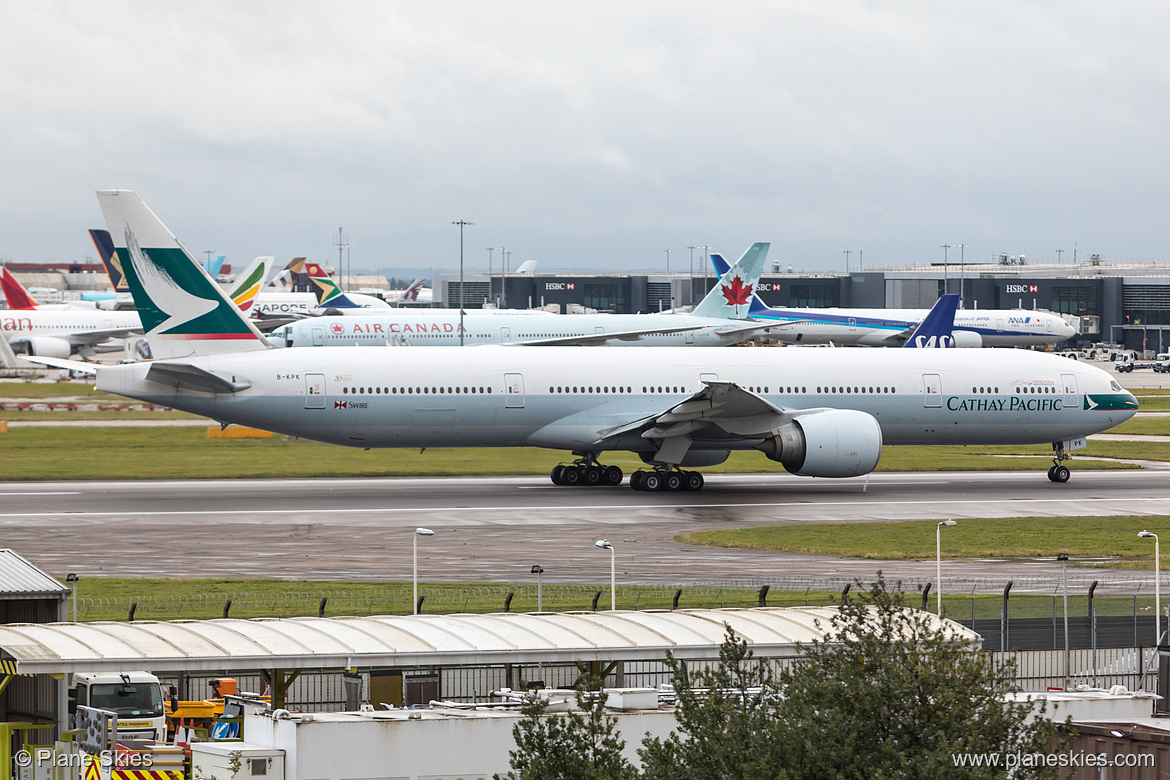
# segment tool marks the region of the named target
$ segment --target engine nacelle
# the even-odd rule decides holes
[[[786,470],[797,475],[823,477],[853,477],[869,473],[875,468],[880,458],[882,446],[882,431],[876,419],[865,412],[841,409],[824,411],[796,417],[757,447],[770,459],[780,462]]]
[[[983,345],[981,334],[973,331],[955,329],[952,332],[952,346],[959,348],[981,348]]]
[[[681,463],[675,465],[690,468],[696,468],[719,465],[726,461],[730,455],[730,451],[705,450],[693,451],[686,452]],[[655,464],[656,453],[648,452],[639,454],[644,463]]]
[[[46,336],[28,338],[28,353],[33,356],[63,359],[68,359],[73,351],[69,342],[64,339]]]

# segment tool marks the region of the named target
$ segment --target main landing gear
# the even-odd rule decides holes
[[[606,466],[598,463],[594,457],[586,456],[570,464],[559,464],[552,469],[550,477],[553,484],[561,486],[616,486],[621,484],[624,475],[620,468],[612,465]]]
[[[1053,443],[1054,454],[1053,457],[1054,465],[1048,469],[1048,477],[1050,481],[1057,483],[1064,483],[1070,480],[1071,470],[1066,466],[1062,462],[1071,458],[1064,449],[1063,443]]]
[[[630,479],[630,485],[632,489],[642,491],[698,491],[703,489],[704,479],[701,473],[693,471],[686,471],[670,468],[657,468],[653,470],[640,470],[633,473]]]

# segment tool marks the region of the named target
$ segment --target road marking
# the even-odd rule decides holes
[[[314,522],[327,523],[324,515],[363,514],[408,514],[446,512],[456,512],[579,511],[661,509],[671,510],[684,509],[769,508],[794,507],[808,509],[822,507],[854,507],[863,502],[865,507],[881,506],[1026,504],[1042,503],[1048,506],[1063,504],[1113,504],[1152,501],[1165,502],[1165,496],[1080,498],[1054,499],[1050,497],[997,499],[913,500],[874,501],[869,495],[858,495],[858,501],[820,502],[808,499],[780,502],[700,503],[661,503],[582,505],[520,505],[491,507],[455,506],[410,507],[334,508],[326,510],[283,509],[253,510],[232,509],[210,510],[93,512],[81,510],[65,510],[52,512],[0,514],[0,519],[64,517],[139,517],[210,516],[229,515],[237,517],[261,515],[299,515],[306,511],[315,512]]]
[[[81,491],[32,491],[28,492],[0,492],[0,497],[7,496],[41,496],[64,495],[81,495]]]

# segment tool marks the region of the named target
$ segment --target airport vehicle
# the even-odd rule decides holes
[[[768,331],[772,324],[742,320],[747,298],[763,269],[769,244],[756,242],[724,276],[690,314],[593,314],[534,316],[526,312],[494,311],[431,310],[424,315],[396,309],[371,313],[358,317],[331,317],[302,320],[277,328],[269,338],[279,346],[380,346],[405,343],[432,346],[507,344],[535,346],[626,345],[655,346],[721,346],[734,344]]]
[[[771,332],[772,337],[788,343],[825,343],[879,346],[900,346],[911,334],[915,326],[929,311],[920,309],[771,308],[753,294],[749,317],[788,324]],[[962,347],[1040,346],[1062,342],[1076,335],[1076,330],[1058,314],[1031,310],[980,310],[959,310],[955,317],[955,344]],[[719,254],[711,253],[711,261],[719,274],[727,267],[727,261]]]
[[[1113,366],[1120,373],[1128,373],[1138,369],[1153,369],[1156,373],[1170,372],[1170,353],[1159,353],[1153,361],[1142,360],[1129,353],[1121,353]]]
[[[559,484],[618,484],[623,472],[597,461],[608,450],[633,451],[652,467],[630,477],[634,489],[702,489],[703,475],[686,469],[722,463],[733,450],[757,450],[797,475],[829,477],[860,476],[876,468],[884,444],[1052,444],[1055,459],[1048,478],[1062,483],[1069,478],[1068,451],[1085,446],[1085,437],[1123,423],[1138,410],[1135,399],[1102,370],[1032,351],[780,349],[518,349],[488,346],[458,351],[425,347],[391,351],[357,347],[274,350],[134,192],[113,190],[97,193],[112,234],[126,239],[118,246],[156,361],[105,367],[45,358],[37,362],[92,372],[98,389],[234,423],[353,447],[530,446],[573,451],[579,458],[549,475]]]
[[[167,727],[161,683],[156,676],[146,671],[133,671],[117,673],[75,673],[68,691],[68,704],[70,715],[76,714],[78,705],[86,706],[115,712],[118,716],[118,737],[125,739],[140,739],[158,742],[166,741]]]

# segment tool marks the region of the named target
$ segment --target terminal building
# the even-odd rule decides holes
[[[1065,315],[1081,333],[1068,347],[1087,346],[1096,342],[1118,343],[1130,349],[1163,352],[1170,346],[1170,263],[1113,263],[1094,257],[1085,262],[1037,264],[1004,255],[998,263],[939,263],[926,266],[893,267],[846,273],[806,273],[780,270],[776,264],[761,279],[756,293],[772,307],[929,308],[943,292],[960,294],[963,309],[1044,309]],[[548,308],[567,313],[582,308],[615,313],[650,313],[696,304],[717,282],[712,272],[699,274],[606,274],[466,273],[463,278],[464,306],[470,310],[492,305],[502,308]],[[458,308],[461,288],[459,274],[437,275],[434,281],[435,306]]]

